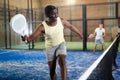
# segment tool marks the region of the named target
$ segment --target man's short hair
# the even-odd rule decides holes
[[[58,12],[58,8],[52,5],[49,5],[45,7],[45,15],[48,17],[51,11],[55,9],[57,9]]]

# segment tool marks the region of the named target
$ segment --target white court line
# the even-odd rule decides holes
[[[99,63],[103,58],[106,54],[109,49],[110,47],[111,49],[111,47],[117,39],[116,37],[115,39],[111,44],[100,57],[88,68],[85,72],[78,80],[87,80],[87,79],[93,71],[97,66]]]

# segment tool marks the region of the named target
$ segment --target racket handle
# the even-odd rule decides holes
[[[23,42],[24,41],[27,45],[28,42],[26,38],[26,36],[21,36]]]
[[[27,44],[28,44],[28,41],[27,40],[23,41]]]

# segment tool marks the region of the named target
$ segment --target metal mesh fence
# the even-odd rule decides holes
[[[94,42],[94,39],[88,39],[87,36],[92,33],[93,33],[95,28],[97,27],[99,23],[103,23],[106,30],[106,34],[105,41],[112,41],[115,37],[117,33],[117,26],[119,25],[120,9],[119,10],[120,3],[116,3],[117,2],[113,3],[109,3],[93,4],[84,5],[66,6],[58,6],[59,10],[59,16],[68,20],[68,21],[79,29],[85,38],[83,40],[84,42],[82,43],[93,42]],[[6,2],[6,5],[4,4],[1,5],[2,8],[0,10],[0,37],[1,35],[0,42],[0,47],[3,48],[13,48],[10,46],[17,45],[23,44],[23,43],[20,38],[20,35],[14,33],[11,29],[9,25],[10,20],[12,16],[18,13],[21,13],[25,15],[27,19],[29,26],[30,24],[29,28],[33,28],[32,29],[33,32],[40,23],[45,19],[44,12],[44,7],[36,8],[37,5],[28,4],[30,5],[28,6],[27,4],[29,3],[25,0],[26,5],[22,4],[23,3],[19,1],[15,4],[16,3],[11,3],[14,1]],[[65,33],[65,37],[66,41],[72,41],[81,42],[83,41],[79,39],[75,33],[70,31],[70,30],[65,28],[64,33]],[[43,35],[40,35],[34,42],[44,41],[44,39]],[[86,17],[83,17],[84,14],[86,14]],[[82,9],[86,9],[86,11],[84,10]],[[17,5],[17,7],[14,6]],[[85,7],[85,8],[82,7],[86,6]],[[83,29],[85,28],[86,30]],[[84,34],[85,32],[85,36]],[[83,45],[85,45],[84,43]]]

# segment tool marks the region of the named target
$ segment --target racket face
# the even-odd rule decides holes
[[[21,35],[24,35],[24,33],[26,29],[27,25],[26,26],[27,22],[26,24],[26,17],[25,19],[24,15],[20,14],[16,14],[18,15],[13,16],[10,22],[10,24],[13,30],[17,33]]]
[[[88,39],[94,38],[94,34],[90,34],[88,38],[90,38]]]

